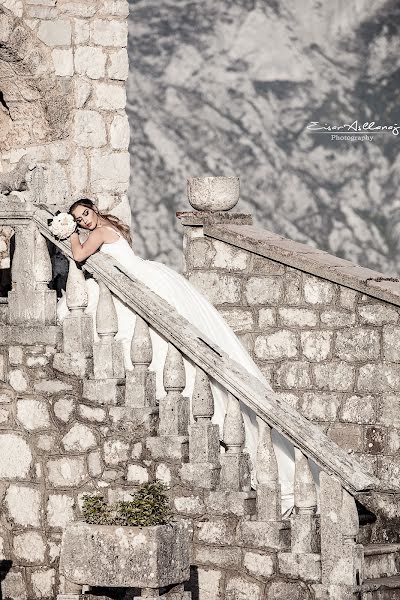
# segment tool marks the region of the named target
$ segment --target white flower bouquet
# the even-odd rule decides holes
[[[55,214],[53,219],[48,219],[48,224],[52,233],[56,238],[60,240],[64,240],[70,237],[72,233],[76,230],[77,225],[72,215],[68,213],[63,212],[59,212]]]

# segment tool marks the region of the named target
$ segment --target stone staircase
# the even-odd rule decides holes
[[[195,598],[219,600],[250,598],[257,600],[349,600],[357,597],[363,600],[400,598],[399,544],[359,544],[359,521],[354,496],[361,502],[366,491],[379,489],[379,481],[364,471],[360,465],[290,406],[280,401],[216,347],[211,347],[187,321],[138,281],[131,280],[110,258],[95,256],[84,265],[99,281],[100,299],[96,323],[99,339],[93,343],[93,319],[84,312],[87,302],[83,272],[71,260],[67,288],[67,302],[70,312],[60,329],[55,320],[56,295],[46,287],[52,275],[46,237],[71,257],[69,245],[53,239],[47,227],[46,212],[26,203],[8,200],[0,209],[0,223],[14,227],[16,246],[12,270],[13,289],[7,303],[2,302],[1,351],[5,359],[0,405],[8,416],[0,433],[3,460],[0,475],[6,506],[0,534],[4,536],[4,556],[13,566],[4,576],[3,597],[13,599],[54,598],[59,589],[78,599],[80,593],[58,574],[57,551],[65,522],[79,518],[82,493],[99,490],[111,500],[125,497],[143,481],[159,478],[168,485],[174,512],[188,521],[193,532],[192,555],[193,574],[189,585]],[[289,519],[282,519],[277,463],[271,438],[272,427],[291,440],[295,448],[295,510]],[[133,371],[124,371],[112,293],[127,303],[138,314],[131,349]],[[239,401],[249,405],[258,415],[257,488],[252,487]],[[149,325],[170,341],[164,369],[165,397],[155,398],[155,374],[148,369],[152,356]],[[221,443],[218,427],[211,422],[214,410],[210,376],[230,392]],[[182,356],[190,357],[197,369],[191,409],[182,392],[186,384]],[[313,459],[321,467],[319,499],[307,458]],[[17,498],[30,499],[28,512]]]

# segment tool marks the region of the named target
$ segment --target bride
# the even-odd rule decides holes
[[[72,204],[69,210],[79,228],[89,231],[87,239],[82,243],[76,231],[70,237],[71,246],[74,259],[80,263],[98,251],[110,256],[121,264],[127,271],[170,304],[184,317],[230,356],[271,389],[269,383],[232,330],[219,313],[201,293],[184,277],[162,263],[143,259],[136,255],[131,246],[129,227],[113,215],[100,213],[96,205],[90,199],[80,199]],[[273,430],[273,442],[277,458],[282,494],[282,513],[287,512],[293,505],[293,492],[294,460],[293,447],[277,432]],[[136,317],[135,313],[119,299],[114,297],[114,301],[118,319],[118,332],[115,338],[122,343],[126,368],[131,370],[130,347]],[[163,385],[163,370],[168,344],[162,336],[150,328],[150,332],[153,348],[153,357],[150,369],[156,372],[156,389],[158,398],[166,394]],[[257,427],[255,413],[241,403],[246,435],[246,447],[254,466],[257,443]],[[215,410],[213,422],[219,424],[221,433],[227,400],[227,392],[215,381],[211,379],[211,386],[214,398]],[[92,278],[86,281],[88,296],[88,304],[86,312],[95,316],[99,293],[97,284]],[[183,392],[185,396],[191,397],[193,390],[195,374],[195,366],[185,358],[186,386]],[[58,317],[61,322],[68,314],[65,295],[58,303]]]

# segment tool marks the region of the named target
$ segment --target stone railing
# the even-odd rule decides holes
[[[56,328],[56,296],[47,286],[51,278],[51,266],[46,239],[56,244],[70,259],[66,296],[70,315],[63,321],[61,347],[54,357],[53,369],[83,379],[82,396],[87,402],[108,407],[110,421],[117,430],[141,432],[156,476],[166,462],[176,490],[186,489],[186,494],[172,493],[176,513],[197,515],[188,509],[188,497],[204,504],[207,516],[216,518],[228,530],[233,517],[236,532],[229,541],[219,542],[230,555],[224,558],[205,553],[203,545],[207,537],[195,515],[192,520],[203,533],[194,532],[194,564],[208,564],[207,560],[229,570],[232,566],[248,574],[257,573],[264,583],[273,574],[302,582],[322,598],[350,598],[363,580],[363,548],[356,543],[358,520],[354,494],[379,486],[378,481],[363,470],[357,462],[338,447],[315,426],[284,402],[276,400],[270,390],[208,341],[170,306],[145,286],[123,272],[122,268],[108,257],[92,256],[83,267],[96,277],[100,292],[95,325],[99,340],[93,343],[93,319],[84,312],[88,302],[83,272],[72,259],[69,243],[54,241],[47,226],[48,213],[23,202],[8,203],[5,209],[0,208],[0,224],[13,227],[15,234],[15,251],[12,267],[12,289],[0,328],[6,337],[17,326]],[[282,520],[281,497],[277,463],[271,438],[271,428],[275,428],[293,443],[295,450],[294,509],[290,522]],[[118,329],[113,294],[125,302],[137,315],[131,350],[133,370],[125,373],[121,343],[114,339]],[[154,374],[148,369],[152,359],[149,326],[169,340],[169,347],[164,369],[165,396],[156,400]],[[251,486],[249,456],[244,450],[246,443],[240,401],[255,411],[258,418],[258,448],[255,468],[257,483],[256,491]],[[218,426],[212,423],[214,410],[210,376],[229,391],[229,399],[223,429],[222,450]],[[193,361],[197,371],[191,407],[182,393],[185,387],[184,355]],[[319,500],[307,458],[321,466]],[[269,558],[261,570],[253,548],[261,549]],[[73,584],[70,591],[79,592]]]

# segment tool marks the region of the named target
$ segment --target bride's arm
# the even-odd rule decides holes
[[[85,242],[81,243],[78,235],[75,231],[70,237],[71,247],[73,255],[74,261],[81,262],[90,256],[95,253],[105,240],[104,239],[104,228],[97,228],[93,231],[92,231]]]

